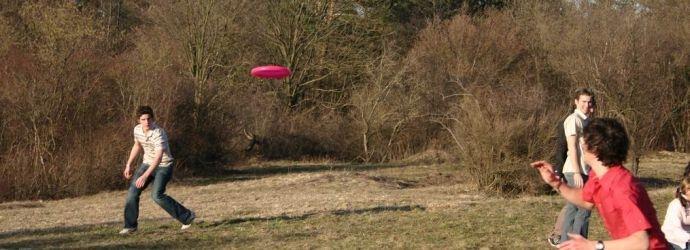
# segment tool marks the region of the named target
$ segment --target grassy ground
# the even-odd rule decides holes
[[[52,201],[13,202],[0,204],[0,248],[50,248],[55,247],[78,248],[379,248],[437,248],[486,249],[527,248],[544,249],[549,247],[544,239],[564,201],[555,196],[500,198],[484,197],[462,183],[451,167],[443,165],[377,165],[361,166],[330,164],[299,165],[279,163],[273,165],[253,166],[233,170],[233,174],[204,178],[190,179],[170,184],[168,193],[197,212],[199,220],[190,231],[179,231],[179,223],[171,219],[147,197],[143,197],[139,232],[128,236],[120,236],[115,233],[121,228],[122,204],[126,191],[103,193],[85,197]],[[661,219],[672,196],[674,182],[689,159],[689,155],[662,152],[643,158],[640,174],[647,186]],[[590,228],[590,236],[594,238],[608,238],[595,211]]]

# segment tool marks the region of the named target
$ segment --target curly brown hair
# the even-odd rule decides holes
[[[614,119],[608,118],[594,118],[584,127],[584,141],[589,151],[593,152],[602,163],[606,166],[621,164],[626,160],[629,147],[629,138],[625,129],[621,123]]]

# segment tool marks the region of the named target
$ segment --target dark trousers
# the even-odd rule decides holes
[[[151,193],[152,199],[171,216],[184,224],[189,224],[191,219],[191,211],[180,204],[171,197],[165,194],[166,186],[172,176],[173,170],[172,166],[166,167],[157,167],[151,175],[146,181],[145,185],[140,189],[136,187],[136,180],[148,169],[149,165],[147,164],[142,164],[135,172],[130,184],[125,206],[124,217],[124,228],[137,228],[138,224],[137,222],[139,214],[139,204],[141,192],[150,184],[153,183],[153,189]]]

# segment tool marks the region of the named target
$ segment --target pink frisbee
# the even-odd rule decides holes
[[[255,77],[262,78],[282,79],[291,75],[291,72],[289,68],[283,66],[273,65],[267,65],[265,66],[260,66],[256,67],[251,70],[251,75]]]

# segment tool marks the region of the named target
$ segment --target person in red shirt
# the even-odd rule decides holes
[[[622,166],[622,162],[626,159],[629,146],[629,139],[627,133],[622,125],[614,119],[606,118],[594,118],[584,127],[582,145],[584,160],[591,168],[591,178],[583,188],[575,188],[564,185],[554,173],[552,164],[542,161],[534,162],[530,165],[538,170],[543,180],[557,191],[567,200],[582,208],[591,209],[596,207],[612,240],[602,241],[589,240],[577,234],[569,234],[570,239],[558,245],[558,249],[668,249],[668,245],[660,228],[653,205],[646,191],[627,169]]]

